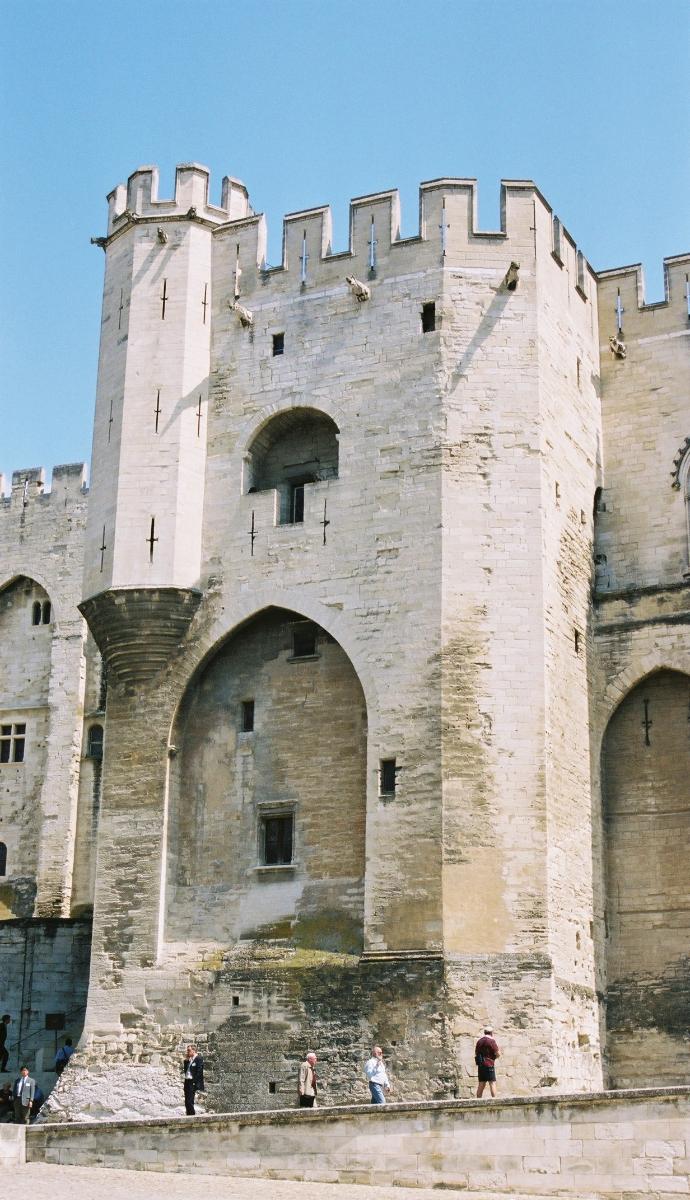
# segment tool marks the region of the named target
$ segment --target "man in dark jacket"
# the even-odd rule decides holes
[[[195,1045],[188,1045],[185,1058],[182,1064],[184,1083],[185,1110],[187,1115],[195,1115],[194,1099],[197,1091],[205,1092],[203,1070],[203,1058],[197,1053]]]
[[[496,1095],[496,1085],[495,1062],[500,1055],[500,1049],[493,1036],[493,1029],[487,1026],[475,1046],[475,1060],[478,1072],[477,1098],[481,1098],[487,1082],[493,1099]]]

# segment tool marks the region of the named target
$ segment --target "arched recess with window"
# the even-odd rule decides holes
[[[258,492],[275,489],[278,494],[278,524],[299,523],[304,520],[305,502],[305,489],[316,483],[337,478],[339,470],[339,430],[334,420],[325,413],[311,407],[293,407],[276,414],[261,428],[252,441],[245,457],[244,492]]]
[[[3,889],[3,916],[32,916],[41,828],[41,794],[45,773],[50,714],[48,702],[53,638],[51,599],[43,584],[28,575],[18,575],[0,587],[0,789],[4,804],[3,838],[9,848],[7,884]]]
[[[651,1081],[669,1085],[686,1081],[690,1066],[690,1046],[686,1038],[690,1000],[690,768],[690,675],[662,668],[647,676],[628,693],[609,720],[602,747],[602,770],[606,936],[606,1039],[610,1086],[648,1086]]]
[[[171,737],[175,748],[170,767],[165,937],[173,941],[194,938],[232,942],[239,938],[289,939],[300,946],[357,954],[362,947],[365,838],[367,721],[364,693],[354,667],[341,646],[323,628],[295,612],[271,606],[247,621],[219,646],[192,679],[182,699]]]

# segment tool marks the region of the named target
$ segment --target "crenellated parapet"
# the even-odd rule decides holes
[[[242,218],[248,214],[248,192],[242,181],[227,176],[223,178],[220,206],[209,203],[209,170],[198,163],[180,164],[176,169],[174,198],[166,200],[158,197],[159,172],[156,166],[142,166],[130,175],[127,184],[118,184],[108,195],[108,220],[107,239],[124,231],[129,225],[138,221],[158,221],[172,218],[192,220],[214,225]]]
[[[0,475],[0,511],[9,511],[23,510],[37,502],[43,505],[50,505],[54,508],[57,504],[66,503],[70,500],[84,497],[87,492],[87,469],[85,463],[57,464],[53,469],[50,489],[46,490],[46,472],[44,467],[23,468],[13,472],[11,480],[11,492],[5,495],[5,477]]]
[[[615,337],[625,343],[634,338],[649,335],[658,329],[690,327],[690,253],[668,257],[663,260],[664,280],[664,300],[647,303],[645,296],[645,282],[643,266],[639,263],[608,270],[598,273],[600,328],[603,343],[606,338]]]
[[[231,299],[272,282],[288,286],[293,279],[300,288],[327,286],[346,271],[362,281],[374,279],[380,273],[419,269],[420,265],[481,267],[495,262],[497,267],[526,259],[534,246],[535,218],[539,213],[544,243],[560,267],[566,266],[584,300],[595,290],[596,278],[589,264],[536,185],[530,180],[505,180],[501,182],[500,229],[479,229],[477,180],[470,178],[440,178],[420,184],[417,231],[409,236],[402,237],[399,191],[393,189],[354,198],[350,203],[347,248],[334,251],[331,207],[324,205],[287,214],[283,220],[281,262],[271,265],[267,262],[267,230],[265,216],[252,210],[245,185],[235,178],[224,176],[220,206],[209,203],[209,173],[206,167],[193,163],[177,166],[173,199],[158,198],[159,174],[155,166],[142,166],[109,194],[107,236],[91,239],[106,248],[135,225],[154,226],[148,235],[166,245],[170,222],[191,222],[213,232],[221,274],[228,277]]]
[[[478,219],[478,187],[475,179],[440,178],[420,184],[417,232],[402,238],[400,198],[397,189],[354,198],[350,203],[348,244],[345,250],[334,251],[332,241],[332,213],[328,205],[288,214],[283,221],[282,256],[279,264],[269,265],[266,260],[267,233],[264,215],[256,214],[218,226],[214,231],[215,244],[227,242],[227,264],[224,249],[219,252],[222,277],[241,278],[241,291],[251,292],[255,286],[292,281],[301,289],[326,285],[352,271],[360,281],[373,280],[379,275],[427,266],[476,266],[505,263],[505,268],[531,253],[534,243],[534,219],[537,208],[551,249],[553,210],[534,183],[526,180],[506,180],[501,183],[501,227],[497,230],[480,230]],[[557,262],[563,266],[567,247],[572,249],[574,282],[585,296],[594,289],[596,276],[566,230],[557,221],[562,244]]]

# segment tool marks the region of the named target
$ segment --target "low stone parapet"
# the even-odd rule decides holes
[[[160,1171],[183,1171],[289,1179],[485,1190],[498,1194],[586,1196],[662,1196],[690,1194],[690,1088],[665,1088],[493,1101],[449,1101],[198,1116],[185,1118],[33,1126],[27,1132],[27,1160]]]
[[[18,1124],[1,1124],[0,1129],[0,1171],[4,1174],[8,1168],[23,1165],[25,1161],[25,1149],[26,1127]]]

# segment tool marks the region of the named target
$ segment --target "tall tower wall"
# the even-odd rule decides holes
[[[606,998],[606,1051],[608,1078],[613,1086],[640,1086],[652,1077],[668,1084],[687,1077],[690,1061],[686,1032],[690,976],[688,969],[687,860],[690,843],[688,714],[690,702],[690,648],[687,632],[690,616],[690,401],[690,256],[685,253],[664,261],[665,300],[647,305],[639,265],[602,273],[599,280],[603,442],[603,475],[596,516],[592,683],[592,766],[594,803],[595,921],[601,989]]]
[[[126,192],[117,188],[112,195],[107,239],[102,331],[94,433],[94,472],[87,541],[84,590],[86,598],[110,588],[195,587],[199,579],[203,504],[210,335],[211,237],[213,227],[228,217],[244,194],[241,185],[224,186],[224,210],[208,205],[208,174],[205,168],[194,165],[178,168],[174,201],[157,199],[157,170],[145,167],[131,175]]]

